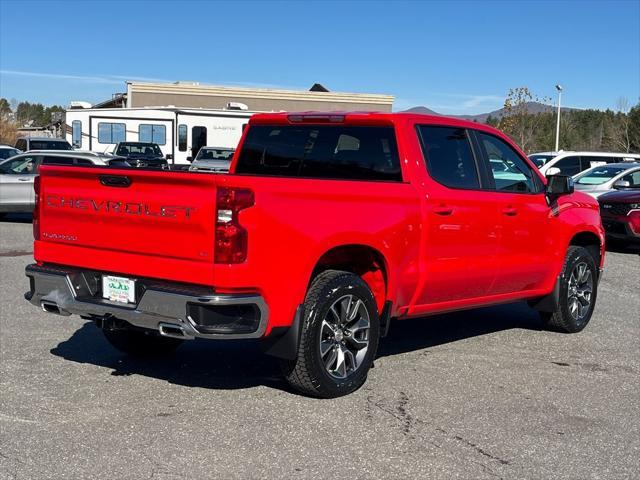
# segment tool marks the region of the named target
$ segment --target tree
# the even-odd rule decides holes
[[[524,151],[531,151],[531,147],[539,127],[543,118],[540,113],[535,114],[530,112],[529,107],[534,103],[540,103],[544,104],[548,103],[550,99],[546,98],[540,98],[535,95],[526,87],[517,87],[509,90],[503,109],[504,112],[499,124],[499,128],[516,140],[516,141]]]
[[[0,118],[4,119],[5,118],[12,112],[9,101],[8,100],[4,98],[0,98]]]
[[[629,130],[630,150],[637,153],[640,153],[640,102],[629,110],[628,114],[629,122]]]
[[[630,152],[631,148],[630,129],[631,125],[629,115],[629,100],[623,97],[620,97],[617,102],[617,109],[618,111],[613,119],[609,124],[611,140],[615,149],[626,153]]]

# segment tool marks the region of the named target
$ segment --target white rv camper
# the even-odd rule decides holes
[[[125,141],[153,142],[158,144],[170,163],[181,164],[188,164],[202,146],[210,146],[236,148],[244,128],[253,112],[228,110],[189,109],[170,107],[151,107],[147,108],[74,108],[66,111],[66,138],[74,148],[102,152],[111,152],[117,143]]]

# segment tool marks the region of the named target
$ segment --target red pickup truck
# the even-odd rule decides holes
[[[568,332],[581,331],[592,316],[604,254],[604,237],[596,200],[574,190],[570,177],[556,176],[545,179],[515,144],[500,132],[487,126],[450,118],[409,114],[355,113],[255,114],[245,131],[228,175],[201,173],[43,166],[35,186],[38,201],[34,215],[35,263],[25,270],[31,284],[25,298],[45,311],[63,315],[77,314],[95,321],[115,348],[136,355],[164,353],[190,338],[260,338],[265,351],[281,359],[286,378],[298,390],[317,397],[334,397],[352,392],[363,384],[391,318],[400,319],[527,299],[553,328]]]

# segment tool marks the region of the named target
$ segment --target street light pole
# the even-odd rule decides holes
[[[560,85],[556,85],[555,88],[557,89],[558,93],[558,103],[557,120],[556,131],[555,148],[555,152],[559,152],[559,145],[560,125],[561,103],[562,86]]]

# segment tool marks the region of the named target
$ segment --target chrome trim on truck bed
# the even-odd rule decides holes
[[[258,338],[263,337],[268,321],[268,308],[262,296],[255,294],[217,294],[197,286],[189,287],[148,282],[136,304],[121,305],[96,297],[84,276],[83,271],[71,267],[49,266],[40,266],[33,264],[26,266],[25,273],[30,280],[30,291],[24,294],[26,299],[46,312],[67,316],[73,314],[95,318],[114,318],[126,321],[136,327],[154,330],[166,336],[173,336],[177,330],[184,332],[183,338],[237,339]],[[197,330],[198,325],[187,314],[187,304],[211,306],[255,305],[260,313],[258,326],[255,331],[248,333],[203,333]],[[172,334],[165,333],[173,328]]]

